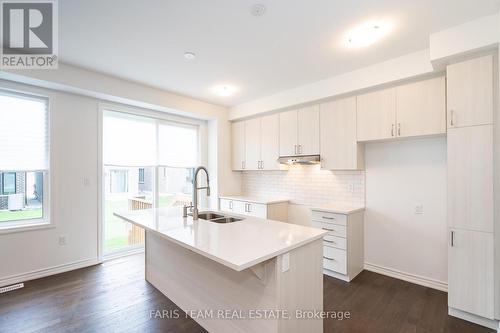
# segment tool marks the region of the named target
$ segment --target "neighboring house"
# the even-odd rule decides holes
[[[139,168],[138,171],[138,188],[140,193],[145,192],[152,192],[153,190],[153,173],[152,168]]]
[[[24,203],[27,204],[31,201],[35,200],[41,202],[43,194],[43,174],[40,172],[31,172],[28,176],[28,172],[0,172],[0,210],[4,210],[8,209],[8,196],[15,194],[24,194]],[[36,188],[36,194],[34,193]]]
[[[105,187],[106,193],[113,194],[128,193],[134,196],[145,194],[149,194],[153,192],[153,168],[136,168],[116,167],[114,168],[108,168],[105,173]],[[193,168],[170,168],[162,167],[159,169],[158,184],[160,194],[169,194],[180,193],[191,194],[192,190]]]

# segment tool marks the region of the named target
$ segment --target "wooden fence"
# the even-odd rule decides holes
[[[143,244],[145,239],[145,234],[144,229],[132,224],[132,227],[129,233],[128,239],[129,245]],[[152,202],[148,201],[143,197],[128,198],[128,206],[129,210],[139,210],[148,209],[152,208]]]

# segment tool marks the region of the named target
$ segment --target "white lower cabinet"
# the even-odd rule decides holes
[[[324,274],[347,281],[350,281],[362,271],[364,266],[364,249],[363,212],[357,212],[350,214],[339,214],[317,209],[312,209],[312,226],[329,232],[323,239],[324,250],[323,251],[323,262]]]
[[[494,256],[493,233],[455,229],[450,229],[449,249],[448,258],[448,305],[452,308],[490,319],[494,318]]]
[[[237,214],[249,216],[286,222],[288,217],[288,204],[286,201],[282,202],[270,203],[260,203],[249,201],[239,200],[227,198],[220,198],[220,210],[223,211]]]

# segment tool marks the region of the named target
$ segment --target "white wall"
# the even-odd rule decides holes
[[[497,57],[497,76],[496,83],[497,87],[496,106],[494,109],[494,168],[495,172],[494,177],[494,191],[495,195],[494,199],[495,209],[495,223],[494,227],[495,237],[495,274],[496,278],[495,291],[496,289],[495,302],[496,306],[495,313],[495,318],[500,320],[500,130],[498,127],[500,124],[500,48],[499,46]],[[500,12],[498,18],[498,33],[500,37]]]
[[[440,137],[391,142],[366,144],[366,200],[365,223],[365,262],[374,265],[440,282],[446,286],[447,278],[446,164],[446,138]],[[414,213],[416,204],[422,204],[425,212],[419,216]]]
[[[97,178],[98,134],[97,129],[98,101],[90,98],[0,81],[0,88],[9,88],[21,91],[45,95],[50,98],[50,107],[51,163],[50,168],[51,184],[50,188],[51,198],[51,220],[54,224],[53,228],[5,234],[0,234],[0,283],[9,278],[15,279],[17,275],[46,269],[68,264],[90,264],[97,261],[97,216],[98,212],[97,189]],[[59,235],[67,235],[67,246],[60,246],[58,240]],[[83,178],[88,178],[90,182],[89,186],[84,186]]]
[[[350,72],[281,92],[252,101],[238,105],[232,108],[230,114],[230,119],[235,120],[256,115],[262,113],[294,106],[346,94],[351,94],[359,91],[365,89],[388,84],[393,84],[398,81],[429,74],[433,72],[429,57],[429,50],[426,49],[356,70]]]
[[[446,65],[450,60],[459,56],[463,56],[475,52],[479,52],[483,50],[496,48],[500,40],[499,27],[499,13],[483,17],[431,34],[429,38],[430,42],[430,60],[435,68]]]
[[[94,98],[152,110],[166,112],[177,115],[207,120],[209,124],[208,143],[209,150],[208,155],[208,162],[211,172],[211,185],[219,191],[213,191],[213,198],[219,193],[224,194],[240,192],[240,174],[231,171],[230,164],[230,151],[231,147],[230,134],[230,125],[228,121],[228,109],[224,107],[205,102],[159,89],[124,80],[100,73],[87,70],[59,62],[59,68],[55,70],[18,70],[0,71],[0,79],[9,80],[34,85],[40,87],[78,94]],[[215,200],[210,201],[216,204]]]
[[[207,146],[208,150],[207,160],[211,173],[212,196],[216,198],[219,193],[233,193],[241,191],[240,175],[230,170],[230,131],[227,108],[222,107],[141,85],[62,64],[60,70],[32,71],[0,71],[0,89],[5,88],[45,95],[50,98],[51,130],[51,178],[52,208],[51,217],[55,224],[54,228],[4,234],[0,234],[0,285],[6,285],[28,278],[41,276],[59,270],[64,270],[96,263],[98,259],[98,229],[97,225],[98,215],[98,106],[100,101],[127,103],[133,106],[144,107],[159,111],[208,120]],[[58,235],[67,235],[67,245],[63,247],[58,245]],[[90,186],[83,187],[83,178],[90,179]],[[2,78],[19,82],[2,81]]]

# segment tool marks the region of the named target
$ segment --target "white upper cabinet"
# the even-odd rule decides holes
[[[297,145],[298,155],[315,155],[320,153],[320,136],[319,132],[320,128],[320,124],[319,105],[315,105],[300,109],[299,108],[297,117],[298,121],[298,138]]]
[[[260,169],[261,153],[261,118],[256,118],[245,121],[245,170],[256,170]]]
[[[279,114],[279,152],[280,156],[292,156],[297,154],[298,128],[298,115],[297,110],[293,110],[285,112]]]
[[[320,125],[321,157],[321,166],[323,169],[336,170],[358,170],[364,168],[364,156],[363,145],[358,143],[356,139],[356,96],[327,103],[320,104],[320,117],[321,121]]]
[[[487,232],[493,232],[494,217],[493,170],[493,125],[483,125],[450,129],[448,131],[447,145],[448,211],[448,223],[450,227]]]
[[[386,139],[392,138],[396,136],[395,120],[396,120],[396,88],[390,88],[357,96],[357,141],[366,141]]]
[[[425,80],[396,87],[396,111],[397,115],[396,134],[399,137],[423,136],[427,135],[442,134],[446,133],[446,111],[445,80],[444,76],[431,79]]]
[[[396,87],[368,93],[357,97],[357,135],[358,141],[368,141],[381,140],[402,137],[412,137],[442,134],[446,134],[446,110],[445,77],[439,77],[401,85]]]
[[[493,56],[490,55],[458,63],[447,66],[447,94],[448,128],[488,124],[492,124],[493,114]]]
[[[320,147],[319,130],[319,105],[314,105],[302,109],[285,112],[279,114],[280,152],[280,156],[309,155],[319,154]]]
[[[279,157],[279,114],[271,115],[232,123],[232,169],[236,171],[247,170],[280,170],[280,164],[277,162]]]
[[[244,120],[239,122],[233,122],[231,128],[232,126],[232,170],[243,170],[245,167],[245,124]]]
[[[278,163],[279,151],[279,117],[278,113],[273,115],[265,116],[261,118],[261,169],[266,170],[280,170],[280,164]]]

